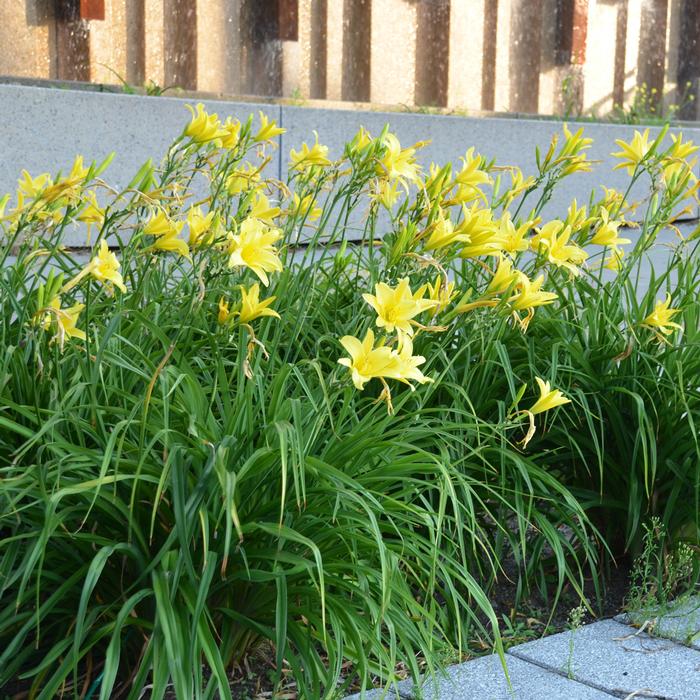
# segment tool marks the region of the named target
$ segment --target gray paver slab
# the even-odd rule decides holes
[[[358,693],[346,697],[344,700],[391,700],[400,699],[403,697],[397,694],[396,690],[373,689],[365,691],[364,694]]]
[[[631,627],[612,620],[606,620],[577,629],[572,639],[571,632],[565,632],[514,647],[508,653],[565,675],[570,672],[572,677],[582,682],[605,690],[618,697],[652,697],[667,700],[697,700],[700,696],[700,652],[664,639],[654,638]]]
[[[664,607],[656,607],[623,614],[616,617],[617,621],[641,627],[647,622],[651,622],[651,627],[644,628],[653,635],[674,640],[700,650],[700,596],[691,596]]]
[[[506,658],[512,689],[509,689],[499,657],[493,654],[447,668],[447,677],[436,679],[438,683],[428,680],[419,692],[413,691],[412,681],[404,681],[399,684],[401,694],[413,698],[444,700],[539,700],[557,698],[572,700],[609,700],[612,696],[598,689],[590,687],[517,658],[508,656]]]

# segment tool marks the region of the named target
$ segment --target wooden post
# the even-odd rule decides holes
[[[145,8],[145,0],[127,0],[125,5],[126,13],[126,81],[133,85],[141,85],[146,81],[145,68],[146,63]]]
[[[678,90],[682,101],[678,116],[683,119],[693,120],[697,118],[698,112],[699,85],[700,79],[700,4],[695,0],[682,0],[681,6],[678,67],[677,76]]]
[[[75,0],[59,0],[56,6],[56,73],[58,79],[76,81],[90,81],[90,61],[89,26],[85,20],[81,19],[81,4]]]
[[[538,112],[540,69],[541,50],[542,0],[512,0],[512,9],[510,33],[510,50],[509,73],[510,86],[509,95],[509,109],[513,111],[533,114]]]
[[[482,90],[482,97],[481,108],[486,111],[494,111],[495,105],[497,46],[498,8],[499,0],[486,1],[484,9],[483,37]]]
[[[299,79],[299,86],[302,96],[314,99],[324,99],[327,95],[327,81],[328,65],[327,46],[328,0],[302,0],[299,9],[300,72]]]
[[[628,4],[628,0],[623,0],[618,9],[616,24],[615,59],[613,97],[613,106],[623,107],[625,99],[625,83],[627,44]],[[639,47],[643,50],[641,43]]]
[[[371,0],[344,0],[343,20],[344,24],[342,67],[342,99],[352,101],[370,101],[370,67],[371,45]]]
[[[176,86],[186,89],[194,90],[197,86],[197,15],[196,8],[197,0],[164,0],[164,40],[165,86]]]
[[[555,29],[554,64],[556,68],[555,88],[557,92],[554,101],[557,111],[567,116],[579,114],[583,111],[583,68],[586,58],[588,26],[588,0],[558,0],[556,6]]]
[[[652,109],[656,109],[661,105],[665,81],[666,40],[668,11],[668,0],[643,0],[641,11],[637,84],[646,86]]]
[[[448,93],[450,34],[450,0],[424,0],[418,3],[416,42],[415,89],[415,101],[417,105],[447,106]]]

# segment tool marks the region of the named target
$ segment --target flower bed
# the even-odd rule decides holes
[[[3,199],[2,358],[0,405],[0,687],[17,682],[40,699],[66,695],[139,698],[146,687],[155,698],[172,688],[179,699],[230,694],[229,673],[261,649],[272,650],[273,686],[295,685],[302,697],[320,697],[395,678],[397,669],[432,672],[477,633],[503,651],[489,592],[507,574],[523,599],[535,588],[556,600],[565,586],[580,592],[611,554],[637,544],[646,514],[659,514],[673,537],[697,542],[699,381],[697,235],[680,242],[642,295],[635,280],[657,236],[696,196],[692,142],[638,134],[618,152],[631,184],[649,176],[652,194],[644,203],[627,202],[627,193],[604,189],[551,221],[541,221],[541,210],[564,177],[590,168],[585,135],[564,128],[529,176],[469,150],[459,164],[421,170],[415,159],[420,143],[406,149],[392,133],[357,132],[337,162],[317,139],[292,150],[285,183],[265,173],[279,128],[261,113],[259,122],[222,121],[199,106],[158,167],[147,162],[122,191],[101,179],[108,162],[88,166],[78,157],[67,174],[22,175],[16,197]],[[78,227],[91,247],[88,262],[62,244]],[[350,220],[363,222],[362,244],[347,241]]]

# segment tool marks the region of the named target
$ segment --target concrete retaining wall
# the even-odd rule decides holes
[[[9,85],[0,85],[0,122],[3,126],[3,146],[0,150],[0,192],[14,192],[21,171],[24,167],[32,174],[69,168],[76,154],[82,154],[87,161],[103,158],[113,150],[117,153],[104,178],[117,186],[124,186],[147,158],[160,159],[171,141],[179,134],[190,117],[184,105],[194,100],[166,97],[151,97]],[[313,142],[313,130],[318,131],[320,142],[329,146],[333,157],[340,155],[344,144],[362,125],[376,136],[387,122],[405,146],[429,138],[432,142],[419,153],[422,164],[454,162],[472,146],[501,165],[510,164],[520,166],[526,176],[535,172],[535,146],[545,151],[554,132],[562,131],[557,121],[510,118],[471,118],[452,116],[335,110],[212,100],[204,104],[223,118],[229,115],[242,119],[261,109],[287,129],[268,171],[281,176],[286,170],[290,148],[299,146],[302,141]],[[549,217],[562,216],[573,197],[586,203],[593,188],[599,191],[602,184],[624,190],[629,182],[624,170],[612,170],[616,162],[609,154],[616,149],[615,138],[632,138],[634,126],[588,123],[584,126],[586,134],[595,140],[588,158],[601,161],[591,173],[579,173],[568,178],[555,194],[545,213]],[[684,137],[700,142],[700,127],[683,128]],[[645,188],[639,188],[633,195],[643,196]]]

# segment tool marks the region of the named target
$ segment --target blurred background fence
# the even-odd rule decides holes
[[[604,116],[623,104],[653,115],[674,106],[680,118],[696,120],[700,71],[700,0],[1,0],[0,5],[0,75],[114,84],[122,80],[132,86],[151,85],[231,95],[272,96],[395,105],[448,107],[456,110]]]

